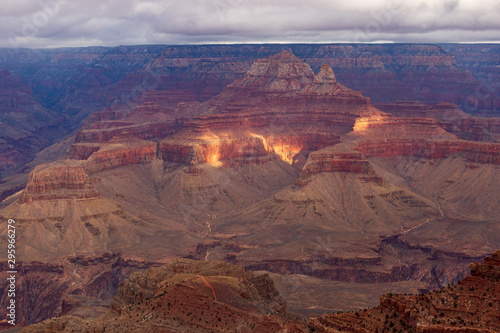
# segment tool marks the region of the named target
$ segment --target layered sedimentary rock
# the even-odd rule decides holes
[[[88,155],[89,151],[92,151],[95,146],[91,145],[82,144],[85,153],[82,157],[87,157],[84,164],[86,171],[91,174],[106,170],[117,168],[121,166],[139,164],[149,163],[157,157],[157,144],[154,142],[129,138],[124,138],[119,141],[111,142],[100,146],[100,149]],[[78,148],[72,152],[77,152]]]
[[[44,164],[37,167],[31,172],[26,186],[19,200],[21,204],[41,200],[80,199],[90,199],[100,197],[91,183],[89,175],[123,166],[149,163],[157,157],[157,146],[156,142],[145,141],[126,137],[117,142],[112,142],[105,144],[74,144],[71,148],[71,154],[72,160],[63,160],[48,164]]]
[[[19,118],[19,111],[15,115],[21,128],[30,127],[42,119],[42,125],[36,134],[23,132],[7,123],[0,125],[7,135],[2,148],[4,175],[13,173],[34,157],[34,153],[71,131],[76,130],[89,114],[110,106],[116,111],[116,118],[109,112],[100,113],[91,119],[117,119],[128,114],[138,105],[148,101],[173,107],[178,103],[205,101],[219,93],[230,83],[245,76],[253,61],[286,50],[291,51],[310,65],[316,73],[323,63],[329,63],[333,68],[339,81],[349,87],[358,90],[374,100],[383,103],[399,100],[418,100],[425,103],[449,102],[456,103],[463,111],[491,116],[499,115],[497,48],[493,45],[344,45],[291,45],[135,46],[108,48],[99,47],[49,50],[23,50],[18,53],[6,49],[0,51],[2,66],[12,73],[6,88],[17,87],[11,79],[13,75],[24,82],[24,87],[4,96],[5,105],[12,105],[11,100],[26,101],[25,89],[29,87],[36,103],[45,107],[34,117],[28,113],[26,117]],[[473,125],[464,136],[457,135],[463,139],[486,140],[491,141],[491,135],[480,126]],[[103,134],[81,132],[86,140],[106,140],[113,136],[113,130],[106,130]],[[154,127],[157,136],[172,133],[172,122]],[[132,128],[115,131],[141,132],[142,138],[147,138],[148,129]],[[5,187],[2,191],[13,191],[14,187]]]
[[[118,251],[134,258],[165,261],[180,257],[230,261],[251,269],[263,269],[283,274],[300,274],[347,283],[396,283],[411,280],[422,289],[441,287],[463,276],[470,262],[500,245],[496,189],[500,179],[496,156],[498,144],[459,140],[456,135],[446,131],[439,119],[420,114],[410,117],[397,117],[376,109],[368,98],[341,85],[329,66],[322,66],[316,76],[309,66],[287,51],[252,64],[245,76],[228,85],[220,94],[204,102],[162,103],[174,97],[156,93],[158,100],[139,103],[133,110],[111,109],[102,112],[86,124],[69,153],[84,169],[101,198],[44,200],[14,203],[1,212],[1,217],[15,217],[25,224],[19,243],[28,244],[22,257],[57,261],[66,256]],[[170,61],[164,56],[153,69],[160,74],[179,64],[187,71],[192,64],[182,57]],[[176,120],[176,134],[153,133],[150,126]],[[421,59],[419,66],[431,59]]]
[[[65,123],[64,117],[42,106],[34,99],[32,90],[17,77],[7,70],[0,70],[0,177],[11,174],[33,158],[35,154],[68,132],[64,129]]]
[[[480,112],[487,116],[491,116],[498,117],[500,108],[498,98],[500,95],[500,70],[498,66],[500,59],[499,45],[493,44],[468,45],[464,44],[441,44],[440,47],[448,53],[453,55],[455,62],[459,68],[464,69],[471,72],[475,77],[481,81],[481,85],[476,86],[475,92],[468,95],[466,100],[467,102],[463,110],[470,113]],[[486,110],[480,110],[486,105]]]
[[[48,318],[69,314],[93,318],[109,310],[109,305],[112,298],[116,293],[119,284],[123,277],[133,272],[138,272],[161,264],[150,262],[128,260],[115,253],[107,253],[101,256],[73,256],[61,263],[29,262],[31,263],[20,262],[17,267],[18,274],[16,284],[19,291],[16,295],[16,301],[18,305],[16,313],[16,326],[25,326],[42,321]],[[2,283],[0,283],[0,291],[2,304],[8,302],[7,291],[7,263],[2,263]]]
[[[377,177],[373,169],[368,161],[363,154],[350,151],[337,151],[334,149],[323,149],[310,154],[308,159],[301,171],[300,178],[298,183],[303,185],[310,176],[322,172],[345,172],[354,174],[367,175],[362,179],[381,182],[381,178]]]
[[[433,141],[429,140],[393,139],[392,140],[365,142],[361,143],[355,148],[367,155],[372,156],[390,157],[393,156],[410,156],[433,159],[439,159],[446,158],[453,155],[464,158],[468,162],[488,164],[500,164],[500,145],[496,144],[470,142],[468,141]]]
[[[210,113],[185,123],[182,131],[173,137],[160,141],[160,155],[167,161],[190,164],[209,163],[256,157],[260,157],[266,154],[280,158],[289,163],[294,163],[294,158],[302,152],[306,155],[310,152],[339,142],[339,135],[349,132],[352,128],[356,117],[361,114],[382,114],[369,104],[369,100],[358,93],[350,90],[337,83],[330,67],[326,66],[315,76],[310,67],[288,52],[283,52],[277,55],[257,61],[252,66],[245,77],[230,84],[224,92],[207,102],[199,106],[200,113]]]
[[[40,200],[79,199],[87,199],[98,198],[99,194],[92,185],[88,175],[81,164],[75,161],[61,161],[45,165],[38,166],[30,175],[28,182],[24,191],[19,200],[21,203],[25,203]]]
[[[432,105],[427,105],[416,102],[395,102],[397,103],[376,104],[376,107],[397,117],[423,117],[436,119],[441,127],[447,131],[456,135],[460,138],[466,140],[500,142],[500,118],[484,118],[472,116],[461,111],[456,105],[452,104],[444,103]]]
[[[178,114],[174,114],[173,110],[166,107],[165,105],[161,106],[152,102],[144,102],[136,107],[132,112],[126,110],[114,109],[101,112],[90,119],[86,126],[76,134],[75,143],[102,143],[107,142],[118,136],[122,137],[127,136],[143,139],[163,138],[176,132],[179,128],[179,123],[183,118]]]
[[[389,294],[381,297],[380,304],[377,308],[347,313],[326,315],[310,320],[309,327],[316,332],[375,332],[394,331],[438,333],[451,332],[496,332],[500,330],[500,300],[498,296],[500,292],[500,251],[496,251],[491,257],[486,258],[484,264],[471,264],[471,275],[455,284],[431,293],[416,295],[395,295]]]
[[[105,329],[111,332],[140,330],[146,332],[179,330],[184,331],[209,332],[220,331],[257,332],[302,332],[304,328],[302,324],[287,317],[284,301],[275,288],[272,280],[266,275],[256,275],[250,271],[246,272],[240,267],[220,262],[205,262],[185,260],[178,260],[166,265],[150,269],[146,273],[134,273],[126,280],[122,282],[108,312],[99,318],[88,320],[70,315],[48,320],[36,325],[29,326],[23,332],[45,332],[50,330],[60,332],[85,332]]]

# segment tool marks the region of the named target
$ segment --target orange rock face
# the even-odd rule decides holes
[[[471,264],[471,275],[455,284],[431,293],[416,295],[385,295],[381,297],[380,304],[377,308],[348,313],[325,315],[311,320],[309,326],[317,332],[379,332],[394,331],[435,333],[456,332],[496,332],[500,331],[500,270],[500,251],[496,251],[492,256],[485,259],[484,263]]]
[[[66,161],[60,161],[49,164],[39,166],[31,173],[25,189],[19,200],[22,203],[40,200],[69,199],[89,199],[99,197],[98,193],[92,186],[88,175],[85,171],[82,165],[76,162]]]
[[[324,66],[316,76],[309,66],[288,52],[283,52],[274,56],[256,61],[252,66],[245,77],[229,85],[223,93],[199,106],[199,113],[205,114],[185,123],[181,132],[160,142],[159,151],[162,158],[167,161],[192,164],[221,162],[225,164],[261,162],[263,156],[268,155],[271,159],[278,158],[291,164],[296,163],[299,154],[304,158],[309,152],[338,143],[340,135],[345,134],[352,130],[356,119],[359,115],[383,114],[371,106],[368,99],[359,93],[346,88],[337,82],[330,66]]]

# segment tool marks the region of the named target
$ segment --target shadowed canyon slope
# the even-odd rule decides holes
[[[409,281],[408,290],[438,288],[465,277],[470,263],[500,247],[499,213],[500,149],[497,120],[471,116],[448,104],[427,105],[386,99],[375,107],[369,98],[346,87],[328,64],[321,65],[315,73],[310,66],[287,50],[253,62],[244,72],[240,65],[224,63],[240,73],[226,76],[227,72],[211,67],[210,80],[225,82],[209,92],[197,90],[208,82],[190,88],[180,85],[175,88],[159,85],[138,97],[131,108],[118,104],[93,114],[76,134],[74,142],[61,159],[37,167],[31,172],[24,190],[10,199],[0,213],[2,219],[15,218],[18,228],[19,257],[28,266],[36,260],[41,268],[25,274],[32,279],[41,271],[49,282],[48,266],[58,263],[59,278],[53,279],[57,285],[81,283],[82,308],[97,297],[85,289],[100,277],[97,266],[104,265],[113,277],[95,285],[107,299],[127,273],[127,262],[145,267],[181,258],[229,261],[249,269],[307,276],[301,289],[318,279],[354,284],[366,283],[387,284]],[[151,70],[169,78],[170,66],[184,64],[185,58],[172,63],[166,55],[181,51],[173,47],[146,64]],[[61,294],[49,304],[70,302],[68,294]],[[107,256],[120,258],[120,269],[115,271]],[[22,318],[25,325],[46,318],[41,314],[35,318]],[[82,257],[93,264],[81,265],[76,258]],[[421,48],[419,52],[439,52],[432,48]],[[419,61],[434,67],[424,55]],[[40,304],[37,312],[53,317],[45,311]],[[297,314],[304,314],[308,305],[304,304]]]
[[[96,331],[117,332],[255,332],[303,332],[305,328],[304,323],[290,318],[286,311],[286,304],[275,288],[272,280],[266,275],[257,275],[240,267],[222,262],[212,261],[208,262],[187,260],[178,260],[166,265],[150,269],[144,273],[134,273],[126,280],[122,282],[108,312],[95,320],[85,320],[73,315],[53,319],[26,328],[22,332],[91,332]]]
[[[80,314],[72,314],[69,307],[65,316],[54,318],[26,328],[21,332],[94,332],[98,331],[145,332],[225,332],[377,332],[391,331],[418,332],[496,332],[500,327],[500,301],[498,297],[500,285],[500,250],[480,263],[471,264],[471,275],[455,284],[431,293],[414,295],[390,294],[381,296],[379,307],[347,313],[328,314],[310,319],[308,324],[287,314],[285,303],[267,274],[259,275],[236,266],[222,262],[181,260],[140,273],[134,273],[121,283],[109,309],[98,317],[83,319]]]
[[[475,263],[471,265],[471,275],[455,284],[431,293],[416,295],[385,295],[380,298],[380,305],[376,308],[349,313],[326,315],[310,320],[309,327],[315,332],[385,332],[389,331],[420,332],[498,332],[500,328],[500,300],[498,296],[500,292],[500,251],[496,251],[492,257],[487,257],[483,263]]]

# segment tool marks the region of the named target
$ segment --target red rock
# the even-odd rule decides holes
[[[117,136],[123,136],[127,135],[142,139],[161,138],[176,132],[178,126],[176,122],[172,121],[173,122],[153,123],[141,125],[137,125],[128,123],[113,123],[109,124],[99,123],[100,126],[105,127],[110,126],[107,128],[103,128],[84,130],[79,131],[76,136],[75,141],[77,143],[100,143],[107,142]]]
[[[67,312],[78,315],[90,313],[96,315],[106,312],[109,308],[109,302],[116,292],[121,276],[132,272],[138,272],[160,264],[151,262],[127,260],[117,254],[108,253],[92,257],[72,256],[66,259],[64,263],[30,262],[18,262],[17,268],[18,272],[16,282],[17,291],[16,296],[16,327],[21,327],[39,322],[48,318],[60,316]],[[7,262],[0,263],[2,281],[0,285],[0,290],[5,290],[7,279]],[[6,292],[1,294],[0,301],[3,307],[8,305],[9,299]]]
[[[322,172],[346,172],[356,174],[370,175],[372,178],[365,177],[365,181],[372,181],[379,182],[381,181],[380,177],[376,176],[374,171],[369,162],[365,158],[363,154],[355,152],[337,152],[324,149],[310,154],[306,164],[305,165],[302,170],[297,184],[303,185],[307,183],[307,179],[313,175]]]
[[[285,302],[276,289],[272,280],[266,275],[257,275],[240,267],[218,261],[197,261],[182,259],[159,267],[155,267],[144,273],[135,273],[121,283],[117,293],[112,302],[110,311],[98,318],[87,320],[72,316],[58,317],[26,328],[24,332],[44,332],[55,328],[74,327],[81,330],[88,329],[98,331],[104,329],[111,332],[120,332],[126,329],[137,331],[151,331],[170,330],[176,328],[199,332],[227,331],[256,332],[304,332],[305,328],[301,322],[287,317]]]
[[[87,143],[88,144],[82,143],[75,143],[70,147],[69,156],[71,159],[78,160],[87,160],[90,156],[101,148],[101,144]]]
[[[38,166],[31,173],[27,184],[19,200],[22,203],[31,202],[39,200],[76,199],[87,199],[98,198],[99,194],[92,186],[88,175],[81,164],[74,161],[70,161],[66,160]]]
[[[469,162],[495,164],[500,164],[500,147],[498,144],[484,143],[480,143],[465,141],[456,141],[452,142],[448,141],[414,140],[408,139],[399,140],[397,139],[389,139],[391,140],[363,142],[358,145],[355,149],[360,151],[369,156],[379,156],[383,157],[400,156],[415,156],[423,158],[446,158],[453,155],[462,157]]]
[[[299,153],[306,155],[310,152],[339,142],[339,135],[347,133],[352,130],[357,116],[383,114],[369,105],[369,100],[358,93],[352,91],[337,83],[331,68],[325,65],[316,77],[309,66],[291,54],[285,51],[277,55],[259,60],[252,65],[246,76],[229,85],[223,93],[199,106],[198,113],[209,114],[197,117],[185,123],[181,132],[160,142],[160,156],[166,160],[190,164],[221,162],[235,164],[235,158],[241,163],[246,159],[259,157],[256,161],[260,163],[265,155],[281,158],[291,164]]]
[[[437,120],[440,126],[447,131],[456,135],[460,138],[465,140],[482,141],[500,142],[500,118],[483,118],[472,116],[463,112],[454,104],[443,103],[434,105],[427,105],[416,102],[398,102],[394,103],[378,104],[375,106],[383,111],[388,112],[398,117],[416,117],[414,116],[433,118]]]
[[[500,330],[500,300],[498,296],[500,292],[500,251],[497,251],[482,264],[477,263],[471,265],[471,275],[455,284],[431,293],[416,295],[385,295],[380,298],[380,304],[377,308],[348,313],[329,314],[310,320],[309,327],[317,332],[332,332],[336,331],[349,332],[363,332],[361,333],[393,331],[436,333],[455,332],[496,332]]]
[[[85,170],[88,174],[92,174],[126,165],[132,165],[136,164],[149,163],[157,157],[157,143],[149,141],[124,139],[119,143],[114,143],[112,142],[104,145],[97,151],[91,154],[87,159],[84,165]]]

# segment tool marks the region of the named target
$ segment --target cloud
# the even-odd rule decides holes
[[[187,0],[183,2],[168,0],[27,0],[20,2],[16,0],[3,0],[0,18],[0,47],[43,47],[142,44],[226,43],[233,42],[367,42],[383,41],[404,42],[460,42],[499,41],[500,23],[500,0],[417,0],[412,2],[391,0],[307,0]]]

